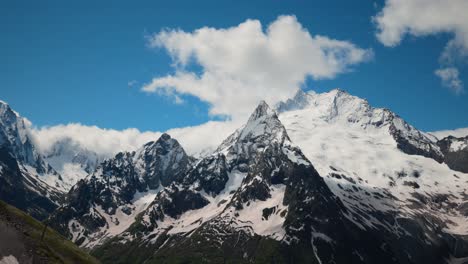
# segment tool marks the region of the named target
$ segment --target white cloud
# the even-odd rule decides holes
[[[70,124],[39,128],[31,128],[31,135],[42,153],[46,153],[50,152],[56,142],[68,139],[72,140],[80,147],[96,152],[98,156],[106,158],[111,157],[121,151],[130,151],[135,150],[148,142],[157,140],[163,132],[142,132],[135,128],[131,128],[123,130],[105,129],[94,126],[88,126],[75,123]],[[170,129],[166,132],[179,141],[186,151],[191,155],[196,155],[202,152],[212,150],[216,147],[237,128],[241,124],[230,121],[223,122],[219,121],[212,121],[196,126]]]
[[[120,151],[127,150],[134,150],[138,147],[152,140],[157,140],[161,133],[159,132],[141,132],[137,129],[133,128],[126,129],[121,131],[112,129],[103,129],[96,126],[88,126],[77,123],[71,123],[71,124],[46,127],[32,130],[32,134],[41,152],[49,152],[50,148],[58,141],[69,139],[76,141],[80,146],[97,153],[101,156],[109,157]]]
[[[201,153],[207,153],[215,149],[231,134],[243,124],[233,121],[210,121],[200,125],[190,127],[176,128],[168,130],[167,133],[178,140],[187,152],[191,155],[197,155]]]
[[[430,132],[430,133],[434,135],[438,138],[441,139],[450,135],[454,136],[455,137],[463,137],[468,136],[468,128],[457,128],[459,129],[449,130],[445,130]]]
[[[448,67],[450,68],[442,68],[435,71],[435,73],[440,79],[441,77],[442,85],[446,87],[447,87],[457,94],[459,94],[463,92],[463,84],[459,77],[459,73],[457,69],[452,67]]]
[[[194,96],[210,104],[210,114],[231,116],[235,119],[245,118],[260,100],[265,100],[272,104],[290,97],[307,78],[320,79],[332,78],[341,73],[349,71],[351,66],[372,58],[372,51],[360,48],[350,42],[337,40],[318,35],[312,36],[297,20],[295,16],[280,16],[264,30],[259,20],[248,20],[234,27],[220,29],[204,27],[191,32],[170,29],[162,31],[149,37],[149,46],[156,48],[165,48],[173,59],[175,74],[157,77],[141,88],[147,92],[156,92],[166,95],[178,95],[185,94]],[[201,74],[189,69],[194,65],[201,68]]]
[[[399,44],[405,35],[421,36],[447,32],[455,34],[455,40],[461,44],[466,48],[468,47],[468,21],[466,18],[466,12],[468,9],[468,1],[464,0],[387,0],[383,9],[374,19],[378,27],[377,37],[385,46],[395,46]]]
[[[406,35],[410,35],[418,37],[443,33],[448,33],[453,34],[453,38],[449,41],[440,56],[439,60],[444,68],[448,67],[453,68],[455,63],[465,61],[468,56],[468,21],[467,17],[468,1],[464,0],[387,0],[382,10],[373,18],[378,28],[376,35],[379,41],[386,46],[398,46]],[[463,86],[455,88],[452,83],[449,87],[454,91],[458,93],[463,90]]]

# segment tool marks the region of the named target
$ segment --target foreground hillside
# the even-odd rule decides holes
[[[41,237],[44,225],[18,209],[0,201],[0,263],[19,263],[23,264],[32,263],[99,263],[96,259],[90,256],[70,241],[66,239],[50,228],[48,228],[41,242]]]

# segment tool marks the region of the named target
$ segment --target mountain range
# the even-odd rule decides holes
[[[48,224],[104,263],[468,263],[468,136],[457,137],[450,135],[442,138],[419,130],[388,109],[373,107],[365,100],[338,89],[326,93],[304,92],[300,89],[294,97],[272,107],[261,101],[245,124],[231,134],[214,150],[195,157],[189,156],[177,139],[165,134],[133,151],[120,152],[111,157],[101,157],[91,150],[79,146],[73,139],[60,141],[46,153],[40,152],[28,130],[28,122],[5,103],[0,101],[0,198]]]

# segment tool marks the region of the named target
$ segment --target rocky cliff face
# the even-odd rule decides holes
[[[164,133],[157,141],[147,143],[135,152],[122,152],[110,159],[103,161],[92,174],[81,180],[69,191],[67,198],[67,204],[57,210],[51,218],[54,227],[79,243],[92,243],[108,235],[112,235],[117,230],[128,227],[123,221],[130,221],[142,210],[141,206],[147,206],[151,199],[147,201],[149,197],[154,198],[156,192],[161,188],[183,177],[190,165],[189,158],[179,143]]]
[[[444,155],[444,161],[451,169],[465,173],[468,173],[468,136],[459,138],[451,136],[441,139],[437,143],[441,150]]]
[[[29,134],[27,126],[27,120],[21,117],[15,112],[5,102],[0,102],[0,199],[5,201],[27,212],[36,218],[43,219],[61,203],[63,193],[61,192],[60,188],[62,184],[61,176],[46,162],[36,149]]]
[[[12,110],[9,105],[3,102],[0,102],[0,143],[4,148],[8,149],[19,162],[34,167],[38,173],[45,173],[53,170],[44,162],[42,157],[38,153],[31,140],[27,126],[28,121],[25,119],[19,116],[19,114]]]

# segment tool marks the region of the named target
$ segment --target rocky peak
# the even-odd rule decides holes
[[[76,172],[74,173],[86,175],[93,172],[101,161],[105,158],[100,156],[95,152],[88,149],[82,146],[77,142],[71,138],[67,137],[57,141],[48,149],[42,151],[43,154],[47,162],[56,170],[61,173],[64,178],[66,178],[70,172],[70,164],[77,166]],[[72,185],[76,183],[77,179],[70,177],[70,184]]]
[[[152,189],[156,188],[160,183],[164,186],[166,186],[176,179],[182,178],[189,167],[190,163],[189,157],[181,145],[168,134],[163,133],[157,141],[153,141],[146,144],[136,152],[134,159],[135,166],[143,179],[147,182],[149,187]]]
[[[11,108],[6,102],[2,101],[0,101],[0,116],[2,121],[11,120],[12,120],[19,117],[18,113],[17,113],[11,109]]]
[[[283,152],[287,152],[294,156],[296,150],[292,147],[288,136],[286,130],[278,118],[276,112],[265,102],[262,100],[253,112],[245,125],[229,136],[218,148],[215,152],[198,161],[197,163],[184,180],[185,185],[193,185],[198,190],[202,189],[209,194],[216,195],[225,189],[225,185],[229,179],[229,174],[235,172],[248,173],[253,170],[257,163],[262,162],[269,163],[272,157],[284,156]],[[251,176],[255,176],[254,172]]]
[[[239,134],[238,141],[252,141],[260,143],[269,143],[267,141],[277,140],[282,141],[287,137],[286,131],[284,127],[279,120],[277,115],[275,111],[270,108],[266,102],[262,101],[257,107],[250,117],[248,121],[245,126],[241,129]]]
[[[317,93],[311,92],[307,93],[307,103],[302,103],[296,98],[291,99],[282,104],[280,103],[277,109],[281,109],[281,115],[289,115],[285,112],[292,110],[300,110],[304,112],[295,114],[305,115],[310,121],[318,125],[337,126],[341,129],[350,128],[348,127],[367,130],[373,133],[388,137],[392,137],[398,147],[402,152],[413,155],[420,155],[434,159],[439,162],[443,161],[442,154],[435,142],[424,133],[418,130],[409,124],[396,114],[387,109],[381,108],[377,108],[370,106],[367,100],[352,95],[341,89],[335,89],[325,93]]]
[[[154,155],[160,155],[158,156],[166,155],[173,150],[180,150],[185,152],[177,140],[173,139],[169,134],[163,133],[159,138],[158,140],[149,142],[144,145],[143,147],[136,151],[137,153],[137,158],[143,153]]]
[[[248,122],[253,122],[258,119],[263,118],[266,116],[274,115],[275,114],[266,102],[262,100],[251,115]]]
[[[275,111],[270,108],[266,102],[262,101],[254,111],[245,125],[236,131],[230,136],[218,147],[217,152],[223,153],[226,157],[228,164],[235,164],[243,166],[254,161],[257,154],[273,144],[277,144],[282,145],[285,140],[289,141],[289,138],[284,127],[281,123]]]
[[[117,213],[130,214],[135,213],[137,209],[132,205],[137,193],[150,193],[158,189],[161,185],[165,187],[184,176],[187,172],[190,165],[189,158],[180,144],[167,134],[163,134],[158,140],[149,142],[136,151],[130,152],[120,152],[112,158],[103,161],[94,172],[76,184],[68,194],[68,203],[52,217],[58,229],[66,230],[62,223],[76,219],[92,233],[107,223],[102,214],[113,216]],[[101,213],[89,215],[89,212],[103,209]]]
[[[298,89],[294,97],[286,100],[285,102],[279,102],[275,107],[275,108],[278,113],[300,109],[302,109],[309,105],[310,101],[309,99],[309,95],[301,89]]]
[[[7,103],[0,101],[0,146],[6,149],[22,164],[31,166],[36,171],[33,173],[43,174],[48,173],[57,175],[57,180],[59,177],[55,170],[48,164],[47,164],[37,150],[31,137],[28,130],[28,121],[13,110],[10,107]]]
[[[165,133],[163,133],[158,140],[159,141],[167,141],[171,139],[171,136],[169,134]]]
[[[34,150],[30,139],[28,135],[27,129],[27,125],[26,120],[19,116],[16,112],[11,109],[9,105],[4,102],[0,102],[0,140],[1,138],[0,144],[5,147],[11,150],[16,157],[32,165],[37,155]]]
[[[37,151],[29,134],[28,127],[28,121],[20,116],[18,113],[11,109],[9,105],[0,100],[0,190],[0,199],[6,201],[38,218],[44,218],[61,203],[62,195],[60,191],[62,184],[62,178],[48,165]]]
[[[133,195],[136,191],[145,191],[158,188],[160,184],[167,186],[173,181],[182,177],[187,171],[189,167],[189,158],[180,144],[174,139],[167,134],[163,134],[158,140],[149,142],[136,151],[132,152],[121,152],[117,154],[112,158],[103,161],[86,181],[96,181],[105,183],[104,185],[116,190],[116,195],[120,195],[119,191],[123,186],[128,190],[128,194],[124,200],[126,201],[132,199]]]

